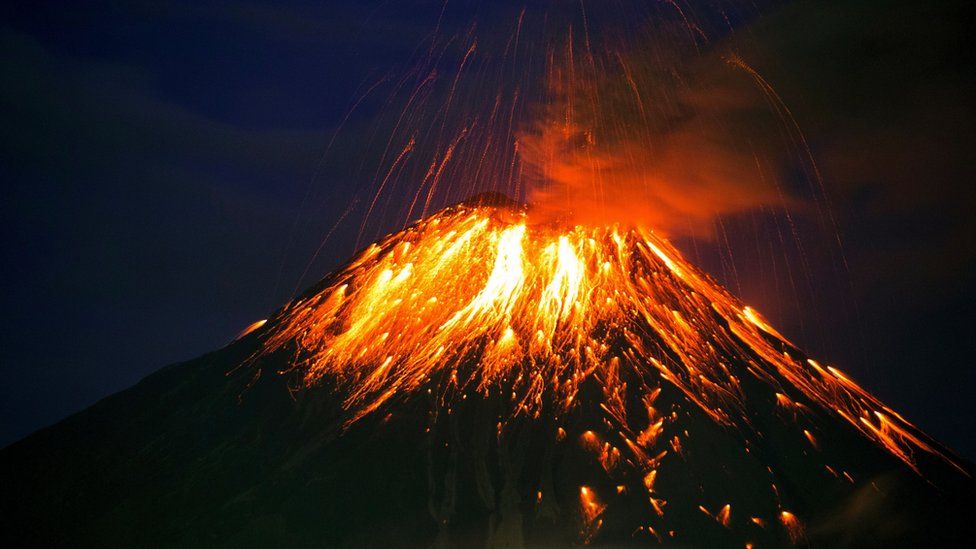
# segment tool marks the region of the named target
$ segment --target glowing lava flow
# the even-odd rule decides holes
[[[641,465],[652,480],[657,460],[651,452],[664,421],[653,407],[662,380],[674,386],[719,425],[749,429],[741,375],[753,376],[769,387],[769,400],[803,413],[802,400],[818,402],[917,471],[914,454],[921,450],[949,460],[919,431],[836,369],[806,359],[764,320],[683,259],[669,243],[649,230],[578,226],[567,231],[529,225],[526,213],[500,208],[461,206],[445,210],[367,248],[323,289],[284,308],[265,340],[264,353],[297,344],[298,365],[308,386],[327,376],[343,389],[349,424],[395,399],[405,399],[422,392],[434,395],[443,409],[473,393],[501,396],[508,402],[509,417],[539,415],[545,408],[557,416],[570,410],[584,380],[600,379],[604,397],[600,406],[619,431],[630,460]],[[635,423],[624,404],[626,385],[620,381],[624,368],[644,384],[645,417]],[[680,452],[677,436],[669,445]],[[804,434],[816,446],[812,433]]]

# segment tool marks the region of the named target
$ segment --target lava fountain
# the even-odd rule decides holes
[[[649,523],[666,518],[668,497],[657,489],[668,459],[682,459],[692,412],[736,436],[746,454],[764,443],[764,427],[756,422],[756,410],[770,410],[808,452],[819,453],[823,445],[835,444],[830,432],[839,421],[921,475],[920,461],[938,461],[964,475],[969,475],[944,449],[841,372],[805,356],[761,317],[684,259],[674,246],[650,229],[620,225],[564,227],[532,224],[532,210],[506,205],[468,203],[444,210],[366,248],[350,263],[269,321],[259,356],[288,351],[301,388],[310,389],[326,381],[341,395],[346,430],[370,414],[394,414],[410,402],[429,402],[430,430],[466,405],[491,402],[497,418],[494,434],[501,445],[506,432],[528,423],[552,424],[551,443],[577,438],[618,494],[640,492],[649,515],[639,527],[659,540],[668,527]],[[580,486],[580,539],[588,541],[598,534],[606,506],[594,486]],[[803,539],[802,519],[784,507],[774,479],[768,488],[775,497],[775,516],[757,517],[748,524],[778,524],[793,542]],[[729,502],[714,502],[714,513],[702,504],[701,511],[726,527],[735,520]],[[853,482],[848,464],[829,463],[824,452],[824,473]],[[589,421],[596,429],[578,429],[581,410],[597,410]],[[662,403],[662,390],[673,395]]]

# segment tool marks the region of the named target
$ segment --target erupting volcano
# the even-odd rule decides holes
[[[677,420],[677,411],[658,412],[653,405],[665,382],[719,425],[739,429],[747,449],[754,432],[749,415],[754,399],[774,403],[791,415],[811,447],[816,448],[811,406],[831,411],[916,471],[916,454],[923,451],[965,472],[914,427],[837,370],[805,357],[750,308],[740,302],[687,262],[667,241],[642,228],[576,226],[568,230],[528,225],[528,214],[507,208],[462,206],[445,210],[367,248],[321,290],[286,307],[266,331],[265,353],[294,346],[304,386],[313,386],[324,377],[333,378],[345,390],[344,405],[351,413],[347,425],[390,402],[426,392],[448,413],[470,394],[504,401],[498,429],[522,414],[538,420],[544,413],[557,421],[573,409],[583,385],[595,379],[603,396],[596,402],[617,445],[602,449],[620,457],[619,447],[630,449],[626,459],[645,476],[654,474],[657,460],[650,458],[668,415]],[[669,437],[673,452],[679,449],[681,436]],[[633,405],[643,408],[634,421]]]
[[[301,295],[218,351],[162,370],[132,388],[2,450],[2,532],[35,545],[168,545],[497,547],[654,544],[707,547],[942,545],[972,540],[973,468],[837,369],[807,355],[679,251],[683,238],[707,242],[724,219],[754,214],[785,218],[796,242],[801,239],[790,208],[804,209],[840,242],[819,169],[792,113],[767,81],[737,54],[703,54],[707,33],[675,1],[638,9],[667,10],[671,19],[649,18],[648,29],[609,9],[603,31],[580,2],[581,24],[560,24],[567,10],[536,12],[524,6],[506,21],[508,32],[440,34],[446,1],[433,32],[403,75],[382,78],[355,105],[385,82],[393,88],[363,151],[360,172],[373,176],[370,198],[352,202],[339,220],[361,205],[363,217],[355,247],[389,231]],[[753,125],[759,103],[773,123]]]
[[[740,302],[688,262],[666,240],[639,226],[560,227],[531,224],[531,213],[491,196],[442,211],[370,246],[317,289],[283,309],[261,333],[262,347],[254,359],[281,351],[293,356],[289,364],[298,374],[297,390],[315,390],[324,383],[337,389],[344,410],[343,429],[371,414],[397,415],[412,400],[426,403],[429,437],[473,414],[495,424],[482,443],[505,453],[531,430],[539,477],[533,483],[518,479],[526,494],[514,501],[540,514],[554,507],[570,511],[577,491],[580,540],[600,539],[605,521],[609,541],[648,537],[658,540],[681,539],[682,528],[669,519],[669,511],[697,492],[697,509],[743,542],[804,539],[803,521],[791,509],[806,504],[780,492],[778,485],[795,483],[776,466],[788,446],[804,467],[821,468],[819,482],[856,485],[865,465],[845,456],[847,442],[836,430],[859,434],[918,474],[922,463],[968,479],[970,474],[933,441],[834,367],[822,366],[794,347],[754,310]],[[744,494],[730,486],[743,478],[716,479],[713,487],[681,470],[705,456],[688,456],[707,448],[713,427],[738,442],[735,476],[747,473],[754,485]],[[555,489],[551,456],[568,446],[579,446],[583,470],[578,487]],[[467,443],[452,436],[444,444],[453,461]],[[673,475],[697,485],[677,489]],[[725,460],[708,467],[733,471]]]
[[[34,495],[61,508],[59,528],[30,533],[46,541],[90,540],[106,526],[133,519],[118,540],[202,541],[238,528],[241,539],[291,540],[304,543],[482,544],[659,543],[756,546],[876,540],[954,540],[966,533],[959,503],[973,492],[969,468],[838,370],[806,357],[764,320],[688,262],[667,240],[642,227],[533,225],[531,211],[493,195],[447,208],[367,247],[343,268],[221,351],[170,369],[46,432],[41,432],[4,452],[5,466],[30,472],[7,482],[9,494],[40,487]],[[71,467],[41,481],[56,453],[41,450],[66,444],[73,454]],[[8,508],[7,518],[44,525],[37,508]],[[126,479],[142,478],[142,489],[121,496],[110,489]],[[112,427],[92,427],[91,415],[112,417]]]

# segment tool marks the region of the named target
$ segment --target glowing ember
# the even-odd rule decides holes
[[[595,536],[602,524],[602,520],[599,517],[605,509],[605,505],[601,504],[596,495],[591,488],[584,486],[580,488],[580,511],[583,518],[583,523],[584,527],[581,533],[584,540],[589,541]]]
[[[788,511],[782,511],[780,514],[780,520],[789,535],[791,542],[795,544],[802,540],[804,536],[803,528],[798,518],[792,513]]]

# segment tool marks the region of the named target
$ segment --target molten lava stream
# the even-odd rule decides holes
[[[662,385],[670,385],[720,427],[738,430],[748,443],[752,433],[743,376],[765,388],[764,400],[797,418],[813,403],[821,406],[915,470],[918,451],[934,455],[952,463],[932,441],[837,370],[806,359],[761,317],[687,262],[673,246],[649,229],[617,226],[576,226],[568,229],[530,224],[529,213],[503,208],[460,206],[444,210],[367,248],[323,288],[285,307],[264,331],[263,353],[297,345],[298,367],[307,388],[328,377],[341,391],[348,427],[371,412],[419,395],[432,395],[437,406],[446,410],[472,395],[499,398],[505,402],[497,436],[513,418],[538,418],[544,411],[558,419],[577,407],[582,386],[592,379],[601,387],[599,407],[611,436],[604,439],[588,430],[579,440],[609,474],[622,468],[633,469],[637,487],[619,486],[617,493],[643,489],[652,518],[667,514],[667,499],[655,493],[655,480],[662,458],[684,452],[680,429],[658,441],[664,428],[678,416],[654,409]],[[594,488],[582,486],[579,493],[585,540],[597,535],[605,506]],[[781,524],[791,540],[802,539],[800,520],[786,510],[761,524]],[[728,502],[712,502],[721,511],[711,516],[723,527],[735,526]],[[796,424],[797,435],[812,452],[820,449],[812,431]],[[637,419],[625,402],[635,394],[645,410]],[[645,532],[668,532],[646,525]]]

